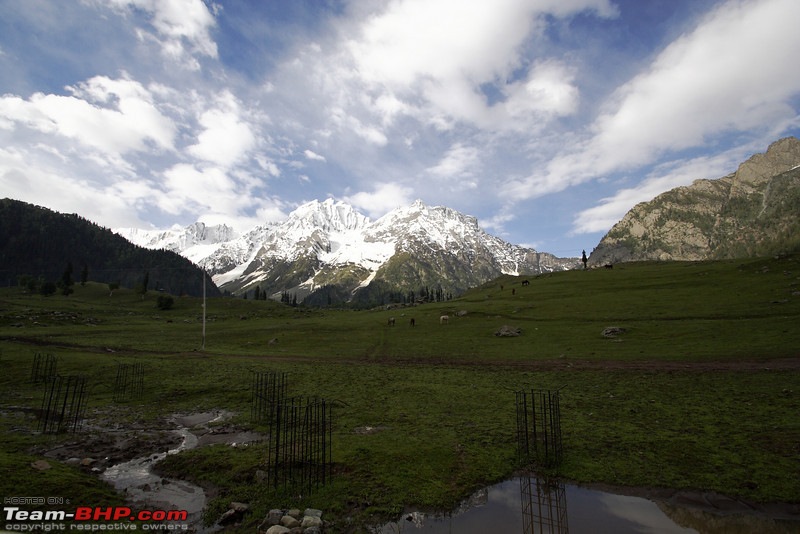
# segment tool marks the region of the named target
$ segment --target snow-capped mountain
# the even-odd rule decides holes
[[[184,228],[173,228],[169,230],[145,230],[133,228],[127,228],[115,229],[114,232],[124,237],[136,245],[152,249],[163,249],[178,253],[196,263],[215,252],[220,244],[233,240],[239,237],[233,228],[226,225],[220,225],[208,226],[201,222],[197,222]]]
[[[475,218],[446,207],[430,207],[418,200],[410,206],[396,209],[373,222],[346,203],[329,199],[321,202],[315,200],[299,207],[282,223],[258,226],[238,237],[226,226],[207,227],[201,223],[163,232],[120,229],[116,231],[141,246],[174,250],[204,267],[221,289],[240,295],[256,288],[275,298],[285,292],[296,295],[297,299],[319,304],[347,301],[383,302],[388,294],[414,293],[424,288],[435,288],[443,293],[456,294],[503,274],[534,274],[577,267],[577,258],[560,258],[508,243],[483,231]]]

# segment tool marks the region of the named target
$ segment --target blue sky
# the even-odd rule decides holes
[[[482,228],[511,242],[566,257],[590,252],[607,230],[635,204],[699,178],[717,178],[734,171],[739,163],[781,137],[800,134],[799,2],[795,0],[290,0],[0,0],[0,195],[83,216],[107,227],[165,228],[197,221],[232,224],[241,230],[282,218],[303,202],[331,197],[350,203],[373,219],[419,198],[429,205],[444,205],[477,217]]]

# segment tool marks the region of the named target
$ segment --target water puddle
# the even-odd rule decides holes
[[[451,513],[430,515],[419,512],[407,512],[399,521],[386,524],[374,530],[374,534],[418,533],[437,534],[482,534],[488,532],[519,533],[638,533],[683,534],[687,533],[720,534],[744,533],[779,534],[800,533],[800,517],[771,517],[762,513],[737,511],[733,512],[715,511],[617,494],[523,476],[506,481],[477,492]]]

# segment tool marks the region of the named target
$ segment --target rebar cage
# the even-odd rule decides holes
[[[518,452],[521,463],[526,464],[532,463],[544,467],[553,467],[560,464],[563,456],[560,405],[560,391],[563,387],[555,390],[533,389],[529,391],[516,391],[516,398],[517,434]]]

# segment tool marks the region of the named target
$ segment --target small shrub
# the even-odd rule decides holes
[[[167,310],[171,309],[174,303],[173,297],[169,295],[159,295],[157,299],[157,307],[162,310]]]
[[[40,287],[40,294],[44,296],[48,296],[52,295],[56,292],[57,288],[55,283],[51,281],[43,283]]]

